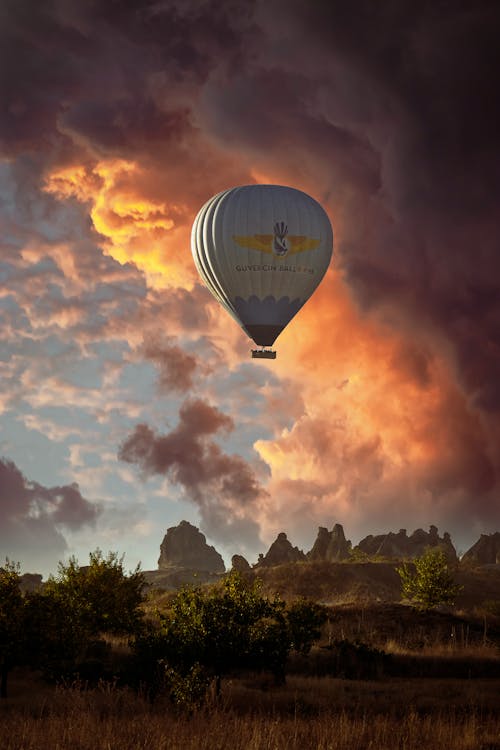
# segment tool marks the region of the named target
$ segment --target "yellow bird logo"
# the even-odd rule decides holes
[[[277,222],[274,226],[274,234],[263,235],[257,234],[247,236],[233,235],[233,240],[242,247],[252,249],[281,257],[315,249],[319,246],[320,240],[301,235],[292,236],[288,235],[288,229],[284,222]]]

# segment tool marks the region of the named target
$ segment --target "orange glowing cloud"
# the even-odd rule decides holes
[[[463,396],[445,355],[436,353],[435,343],[415,331],[389,329],[377,320],[360,314],[339,274],[332,269],[317,292],[277,342],[278,358],[272,365],[275,372],[296,387],[294,403],[289,404],[290,413],[300,406],[303,414],[288,429],[277,425],[274,438],[256,441],[255,448],[272,472],[267,489],[272,500],[262,509],[261,526],[268,538],[282,529],[285,511],[292,531],[296,514],[298,530],[303,527],[305,518],[322,525],[338,521],[359,527],[366,518],[387,518],[392,524],[446,520],[451,501],[457,506],[456,493],[487,491],[491,477],[491,465],[481,423]]]
[[[186,207],[172,202],[159,202],[141,193],[141,186],[147,179],[147,175],[138,163],[119,159],[100,161],[91,169],[78,165],[56,170],[47,175],[45,190],[61,198],[75,197],[79,200],[90,204],[89,212],[96,230],[104,239],[104,250],[122,264],[131,262],[144,272],[150,284],[157,287],[176,286],[191,288],[194,280],[194,271],[192,265],[185,262],[185,254],[190,242],[190,230],[183,218],[187,211]]]
[[[360,527],[380,519],[394,526],[441,521],[460,513],[460,504],[468,501],[464,493],[487,492],[491,466],[482,426],[460,388],[442,340],[402,314],[398,325],[386,323],[380,315],[362,313],[342,274],[340,262],[344,232],[351,221],[347,199],[343,204],[325,206],[330,213],[335,235],[334,258],[330,269],[316,292],[276,342],[278,357],[274,362],[254,362],[251,366],[268,368],[282,387],[283,393],[267,383],[260,390],[269,407],[262,420],[274,433],[271,438],[256,440],[254,448],[270,470],[270,478],[255,510],[265,539],[282,530],[285,511],[288,530],[338,521]],[[193,198],[184,184],[181,202],[170,201],[173,185],[147,185],[157,178],[136,162],[104,159],[90,170],[81,166],[50,173],[45,189],[62,198],[73,197],[88,203],[94,226],[104,239],[105,250],[121,263],[134,262],[145,274],[152,294],[167,287],[191,291],[197,278],[189,253],[192,207],[185,205]],[[247,356],[252,343],[215,303],[210,305],[203,331],[213,343],[214,369],[223,361],[228,374],[237,370]],[[264,169],[256,165],[249,178],[264,183],[295,184],[321,201],[321,181],[314,186],[306,173],[299,185],[290,174],[269,165]],[[182,333],[171,320],[169,334]],[[165,200],[157,199],[164,189]]]

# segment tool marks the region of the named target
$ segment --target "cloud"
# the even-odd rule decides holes
[[[293,347],[300,357],[293,375],[301,384],[300,396],[307,408],[290,429],[277,430],[274,438],[256,441],[255,448],[271,470],[271,481],[265,486],[272,500],[264,509],[259,521],[269,536],[278,531],[285,512],[295,525],[297,539],[306,525],[340,523],[360,534],[409,524],[427,525],[430,520],[444,527],[466,543],[472,535],[496,527],[500,522],[497,498],[500,488],[498,465],[498,426],[471,402],[449,364],[446,351],[437,351],[432,336],[414,333],[413,341],[362,316],[336,286],[336,304],[327,309],[327,299],[318,306],[326,331],[318,348],[308,336],[308,323],[319,311],[310,309],[298,335],[284,341],[284,360],[276,359],[277,367],[288,370],[288,348]]]
[[[127,455],[149,473],[167,473],[203,510],[206,524],[247,522],[250,516],[223,494],[205,511],[205,498],[223,491],[224,480],[245,498],[245,487],[236,488],[237,456],[226,454],[211,437],[229,429],[235,441],[251,408],[262,413],[267,437],[255,443],[271,474],[267,497],[257,483],[251,521],[269,530],[286,517],[319,519],[324,526],[336,512],[353,523],[391,522],[395,504],[402,517],[432,514],[457,527],[484,529],[498,522],[500,371],[498,217],[496,201],[500,188],[499,102],[496,90],[498,7],[491,3],[433,5],[409,3],[306,3],[300,0],[249,3],[227,2],[58,3],[34,8],[23,0],[7,8],[0,41],[3,67],[13,72],[6,84],[0,139],[6,173],[3,259],[2,333],[17,353],[2,368],[1,406],[7,408],[28,389],[28,402],[36,409],[56,402],[57,389],[73,405],[83,395],[58,372],[56,364],[121,340],[130,348],[109,361],[117,384],[117,369],[142,357],[157,366],[162,393],[187,394],[205,375],[207,392],[229,399],[233,424],[212,422],[212,432],[200,433],[195,423],[190,443],[185,410],[177,427],[164,436],[145,426],[133,433]],[[255,180],[293,185],[313,194],[327,209],[335,229],[335,261],[321,286],[278,341],[277,362],[254,363],[256,399],[247,398],[248,387],[226,397],[227,385],[253,377],[240,364],[248,349],[246,339],[197,282],[189,251],[189,227],[199,207],[216,191]],[[136,405],[114,393],[110,401],[130,416]],[[171,434],[191,449],[191,458],[175,455]],[[100,397],[95,382],[83,405],[92,413]],[[251,487],[256,475],[240,466],[244,486]],[[209,456],[219,472],[211,476]]]
[[[26,479],[14,463],[3,458],[0,462],[0,546],[1,554],[13,560],[22,562],[24,568],[32,566],[37,570],[42,566],[49,565],[54,566],[68,549],[63,530],[74,532],[88,525],[94,525],[100,513],[99,507],[82,496],[76,484],[48,487]]]
[[[259,531],[254,519],[257,508],[265,493],[251,465],[240,456],[225,453],[212,438],[215,434],[231,432],[234,428],[233,420],[214,407],[199,399],[188,399],[180,406],[178,426],[163,436],[144,424],[139,424],[119,448],[119,459],[138,465],[145,476],[157,474],[168,476],[169,480],[180,485],[188,497],[198,506],[206,532],[214,539],[225,542],[239,543],[255,548],[259,542]]]
[[[121,159],[105,159],[97,162],[90,168],[79,163],[50,171],[45,180],[45,191],[61,199],[75,198],[90,206],[90,215],[95,229],[99,234],[103,246],[110,255],[121,263],[132,261],[146,274],[152,283],[180,286],[193,285],[193,272],[191,267],[182,262],[177,247],[184,245],[189,247],[188,223],[186,216],[189,209],[179,201],[167,203],[147,194],[145,187],[150,173],[135,162]]]
[[[498,148],[499,104],[493,93],[492,61],[499,58],[491,30],[498,21],[498,12],[488,3],[477,6],[435,9],[407,4],[374,8],[365,2],[347,9],[318,4],[311,13],[305,2],[261,4],[257,18],[268,33],[254,56],[227,81],[215,74],[206,84],[200,106],[208,124],[220,142],[252,155],[254,174],[303,187],[325,203],[333,219],[336,232],[337,268],[366,316],[380,318],[409,337],[426,330],[434,334],[433,349],[447,343],[450,366],[457,369],[463,387],[485,415],[498,408],[500,356],[498,346],[498,254],[496,250],[498,219],[493,199],[500,183]]]
[[[322,201],[331,215],[337,241],[332,269],[314,296],[277,342],[278,358],[272,369],[300,386],[304,410],[290,431],[277,426],[274,440],[255,443],[274,476],[267,489],[273,500],[261,525],[275,528],[285,508],[301,508],[302,518],[347,519],[365,529],[368,517],[383,525],[394,521],[393,507],[425,524],[430,516],[462,534],[497,525],[500,466],[498,458],[498,411],[500,379],[498,213],[492,202],[499,185],[498,133],[499,107],[493,92],[492,60],[499,60],[491,29],[498,25],[498,11],[486,3],[473,8],[440,9],[403,5],[378,7],[363,3],[345,9],[318,3],[313,11],[303,2],[259,6],[259,21],[270,33],[255,57],[226,83],[215,75],[208,82],[200,105],[213,132],[224,142],[252,155],[254,173],[260,179],[298,185]],[[312,488],[303,502],[303,487]]]
[[[159,370],[158,384],[160,391],[166,392],[175,391],[184,393],[192,388],[194,377],[199,365],[196,357],[187,353],[172,340],[161,340],[157,338],[149,338],[144,344],[142,348],[143,355],[156,364]]]

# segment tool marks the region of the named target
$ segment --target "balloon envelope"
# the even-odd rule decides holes
[[[330,222],[323,208],[310,196],[293,188],[274,185],[250,185],[229,189],[211,198],[199,211],[192,228],[191,243],[194,260],[199,274],[216,299],[221,303],[255,343],[260,346],[270,346],[315,290],[327,270],[332,254],[333,236]]]

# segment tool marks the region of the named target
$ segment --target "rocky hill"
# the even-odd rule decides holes
[[[376,536],[370,535],[361,540],[355,549],[371,557],[380,557],[391,559],[410,559],[421,556],[428,547],[441,547],[450,560],[456,562],[458,559],[456,551],[449,535],[446,531],[441,538],[435,525],[431,525],[428,533],[418,528],[408,537],[406,529],[402,529],[397,533],[390,532]]]
[[[292,600],[302,597],[330,605],[359,605],[368,607],[377,604],[395,604],[401,602],[401,581],[396,570],[398,562],[322,562],[283,564],[278,566],[255,569],[251,572],[262,580],[263,591],[270,594],[278,593],[284,600]],[[458,565],[454,580],[463,587],[456,599],[455,604],[458,609],[494,612],[496,614],[500,612],[500,566],[486,566],[471,568]]]
[[[20,584],[21,590],[25,592],[30,592],[35,591],[41,588],[43,584],[43,576],[40,574],[29,573],[25,573],[21,575]]]
[[[310,561],[326,560],[327,561],[338,561],[346,559],[350,556],[352,545],[350,541],[346,540],[343,528],[341,524],[335,524],[333,528],[330,532],[324,527],[319,527],[318,534],[312,549],[308,552],[307,557]]]
[[[169,528],[160,546],[160,555],[157,566],[161,570],[176,568],[184,568],[216,574],[225,572],[225,565],[222,557],[214,548],[206,543],[206,537],[195,526],[184,520],[178,526]]]
[[[225,572],[225,566],[222,556],[216,551],[214,547],[207,544],[205,535],[184,519],[178,526],[169,528],[160,546],[160,554],[157,571],[146,571],[145,575],[147,582],[154,586],[169,589],[175,589],[187,583],[199,584],[212,582]]]
[[[490,535],[482,534],[480,538],[463,556],[461,561],[465,564],[472,565],[496,565],[500,564],[500,532],[496,532]]]
[[[333,562],[371,558],[400,561],[413,559],[420,556],[430,547],[441,547],[452,562],[458,562],[456,550],[447,531],[441,537],[436,526],[431,525],[428,532],[418,528],[409,537],[405,528],[396,533],[390,532],[374,536],[370,535],[364,538],[353,549],[351,541],[346,539],[342,525],[337,523],[330,532],[326,527],[319,527],[317,537],[310,551],[306,553],[291,544],[285,532],[280,532],[266,554],[261,554],[255,568],[267,567],[294,562],[317,562],[322,561]]]
[[[252,565],[240,554],[232,556],[232,569],[248,574],[256,574],[272,589],[291,596],[300,595],[326,600],[333,594],[350,599],[381,601],[400,601],[400,580],[395,568],[403,560],[410,560],[421,555],[428,547],[441,547],[457,567],[458,580],[464,579],[464,593],[461,599],[469,602],[489,599],[500,603],[500,532],[485,534],[458,560],[455,548],[449,534],[439,535],[437,527],[431,525],[428,532],[418,528],[410,536],[405,529],[378,535],[368,535],[353,548],[351,541],[346,539],[342,525],[337,523],[330,530],[320,526],[311,550],[304,552],[290,542],[285,532],[280,532],[265,554],[260,554],[257,562]],[[168,529],[161,544],[157,570],[144,571],[146,581],[153,587],[172,591],[187,583],[198,585],[217,581],[226,571],[222,555],[212,546],[207,544],[206,536],[186,520]],[[23,574],[21,582],[23,590],[33,590],[43,585],[41,574]]]
[[[488,600],[494,605],[500,607],[500,532],[485,534],[467,551],[459,562],[452,540],[447,532],[440,536],[437,527],[431,525],[428,532],[418,528],[410,536],[405,529],[378,535],[368,535],[353,548],[351,541],[346,539],[342,525],[337,523],[331,530],[320,526],[311,550],[304,552],[290,542],[285,532],[280,532],[265,554],[260,554],[257,562],[252,565],[240,554],[232,556],[232,569],[250,575],[259,575],[265,586],[286,596],[307,596],[324,602],[337,597],[351,601],[400,601],[400,580],[395,568],[401,561],[414,559],[431,547],[441,547],[457,569],[457,579],[465,588],[456,604],[470,605]],[[205,535],[187,521],[181,521],[179,525],[168,528],[161,544],[157,570],[144,571],[145,579],[152,587],[172,591],[187,583],[196,585],[215,582],[225,573],[225,564],[219,552],[207,543]],[[24,590],[33,590],[43,585],[41,574],[23,574],[21,584]]]
[[[306,555],[302,551],[295,547],[288,541],[286,533],[280,532],[276,540],[271,545],[268,551],[265,555],[260,555],[255,567],[270,567],[284,563],[306,561]]]

